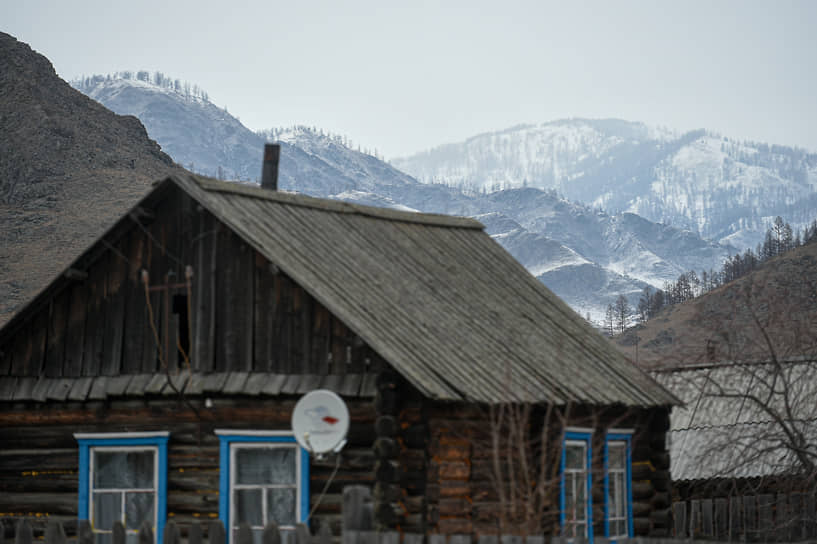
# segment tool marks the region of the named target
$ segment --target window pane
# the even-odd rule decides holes
[[[578,476],[575,481],[576,507],[576,520],[584,520],[586,516],[586,505],[585,501],[586,483],[583,476]]]
[[[138,530],[142,522],[146,520],[153,526],[154,524],[154,493],[126,493],[126,529]]]
[[[121,504],[122,493],[95,493],[93,497],[93,512],[92,527],[96,530],[101,530],[110,531],[114,522],[120,520],[122,511]]]
[[[267,504],[268,510],[268,520],[273,520],[279,525],[295,525],[296,521],[296,490],[293,488],[275,488],[267,490],[268,494],[268,500]]]
[[[565,467],[568,469],[583,469],[585,466],[585,449],[583,445],[566,444],[565,461]]]
[[[626,458],[624,445],[620,443],[610,443],[608,446],[608,467],[611,469],[624,469],[626,466]]]
[[[275,448],[239,448],[236,454],[236,479],[238,484],[294,484],[296,469],[295,447],[277,447]]]
[[[121,452],[105,451],[94,451],[94,489],[116,489],[153,488],[154,464],[154,451],[125,451]]]
[[[236,504],[236,518],[233,522],[236,526],[240,523],[245,522],[252,526],[263,526],[263,516],[262,493],[262,489],[243,489],[241,490],[235,490]]]

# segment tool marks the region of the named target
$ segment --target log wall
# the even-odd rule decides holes
[[[219,439],[212,431],[217,428],[240,429],[289,430],[292,410],[297,399],[291,396],[273,399],[214,398],[212,408],[207,408],[201,399],[188,399],[189,404],[177,400],[157,399],[125,400],[103,403],[99,402],[5,406],[0,413],[0,506],[0,517],[29,517],[42,526],[46,520],[63,522],[71,534],[75,534],[78,497],[78,445],[72,434],[76,432],[111,432],[170,431],[168,455],[168,518],[176,521],[185,531],[191,522],[217,518],[219,494]],[[315,514],[312,525],[316,529],[327,524],[336,535],[341,533],[342,487],[355,484],[373,485],[375,461],[372,448],[375,413],[371,399],[346,399],[352,419],[347,445],[343,451],[339,468]],[[324,488],[335,466],[335,459],[329,458],[323,461],[310,461],[310,484],[313,505]]]

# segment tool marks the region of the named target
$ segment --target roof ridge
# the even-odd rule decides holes
[[[249,197],[273,201],[288,205],[304,207],[335,213],[344,213],[361,215],[383,220],[398,221],[444,227],[484,230],[484,224],[472,218],[437,214],[404,211],[370,206],[323,198],[314,197],[299,193],[273,191],[256,186],[218,180],[198,175],[187,174],[186,176],[202,189],[211,192],[231,193]],[[185,183],[184,177],[177,175],[169,176],[179,182]]]

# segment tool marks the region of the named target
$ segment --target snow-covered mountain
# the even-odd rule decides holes
[[[523,186],[488,192],[435,183],[423,183],[373,156],[350,147],[344,138],[307,127],[276,128],[254,134],[228,113],[210,102],[204,92],[180,82],[142,72],[135,76],[95,76],[73,84],[117,113],[137,115],[149,133],[177,162],[204,174],[255,182],[259,175],[264,140],[279,141],[282,146],[278,187],[316,196],[400,209],[473,216],[485,223],[487,232],[574,309],[599,321],[607,305],[623,292],[634,305],[641,290],[647,283],[657,287],[690,269],[700,270],[720,267],[722,259],[735,249],[707,242],[693,233],[654,223],[629,213],[608,214],[590,206],[568,201],[552,190]],[[644,130],[644,137],[671,139],[672,135]]]
[[[755,246],[775,216],[779,215],[798,228],[812,221],[817,213],[817,155],[789,147],[737,141],[703,130],[681,134],[621,120],[568,119],[535,125],[521,125],[506,130],[478,135],[460,143],[445,145],[390,162],[425,183],[439,183],[478,192],[517,187],[531,187],[556,190],[567,198],[608,210],[633,212],[652,221],[671,224],[696,232],[707,239],[724,240],[742,248]]]

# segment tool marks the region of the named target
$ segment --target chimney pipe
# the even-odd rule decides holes
[[[278,169],[280,150],[280,144],[265,144],[264,152],[261,187],[268,190],[277,191]]]

